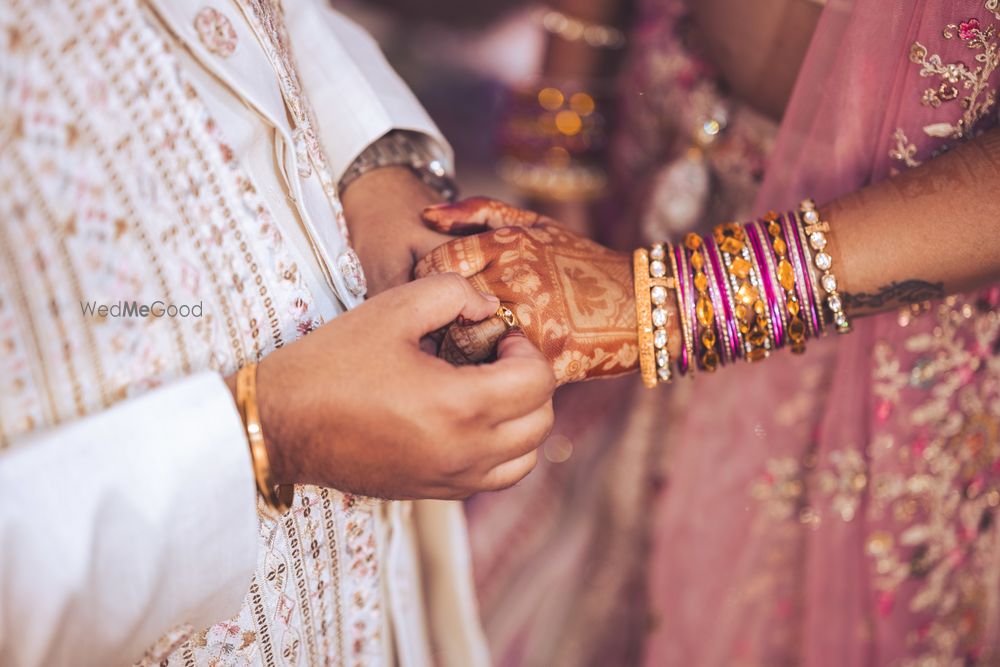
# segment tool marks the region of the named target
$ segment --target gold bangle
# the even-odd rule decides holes
[[[651,308],[650,289],[649,256],[645,249],[639,248],[633,254],[634,286],[638,341],[638,352],[642,381],[646,387],[653,388],[657,384]]]
[[[795,271],[788,257],[788,247],[786,242],[782,237],[782,227],[777,213],[770,211],[764,217],[771,240],[771,245],[778,260],[776,271],[779,283],[785,294],[786,309],[788,316],[787,335],[790,342],[790,348],[793,353],[800,354],[805,351],[806,326],[801,317],[801,310],[795,286]]]
[[[294,487],[290,485],[274,485],[269,458],[260,421],[256,396],[256,385],[257,363],[251,363],[238,370],[236,381],[236,401],[247,435],[257,490],[264,502],[265,506],[278,515],[287,512],[294,498]]]

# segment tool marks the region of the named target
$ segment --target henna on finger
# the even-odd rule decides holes
[[[442,341],[438,356],[454,365],[466,365],[482,363],[496,357],[496,347],[499,341],[507,332],[508,326],[497,317],[493,317],[481,322],[464,325],[457,323],[448,328]]]
[[[422,211],[423,221],[434,230],[453,235],[463,235],[482,232],[505,227],[531,227],[538,224],[555,224],[554,220],[536,212],[515,207],[500,201],[481,197],[473,197],[451,204],[441,204],[429,206]]]

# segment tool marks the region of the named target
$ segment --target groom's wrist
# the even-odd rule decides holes
[[[370,171],[354,180],[344,193],[342,200],[353,247],[360,257],[370,284],[374,287],[373,294],[410,279],[415,254],[420,256],[441,241],[428,239],[433,233],[424,226],[420,214],[424,207],[441,202],[442,196],[425,183],[408,167],[390,166]]]

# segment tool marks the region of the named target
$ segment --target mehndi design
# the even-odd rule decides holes
[[[468,234],[438,248],[416,265],[417,278],[444,272],[456,272],[469,279],[481,291],[494,294],[513,310],[525,333],[551,361],[559,384],[626,373],[637,368],[638,358],[631,264],[628,255],[617,253],[570,232],[545,216],[485,198],[472,198],[453,204],[438,205],[424,210],[426,224],[446,234]],[[505,328],[496,318],[470,326],[457,323],[450,328],[441,347],[440,355],[453,363],[475,363],[488,358]]]

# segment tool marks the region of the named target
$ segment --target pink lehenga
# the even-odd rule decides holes
[[[909,309],[857,322],[852,335],[813,343],[803,358],[781,353],[760,366],[732,368],[657,392],[642,392],[631,379],[572,388],[560,398],[555,461],[574,444],[569,462],[547,464],[516,490],[472,502],[469,513],[484,620],[498,663],[514,665],[691,665],[940,666],[1000,663],[1000,288],[930,303],[915,294]],[[793,205],[806,194],[822,202],[908,169],[996,123],[1000,0],[927,3],[910,0],[831,0],[823,11],[781,126],[772,134],[762,119],[720,93],[706,65],[679,45],[683,3],[662,0],[646,6],[627,80],[644,88],[643,101],[625,106],[627,131],[619,140],[618,165],[626,183],[646,175],[634,227],[678,235],[683,228]],[[699,124],[720,134],[711,149],[693,152],[687,131]],[[663,113],[674,113],[673,131],[664,132]],[[950,187],[943,180],[928,186],[937,193]],[[966,234],[960,220],[941,220]]]

